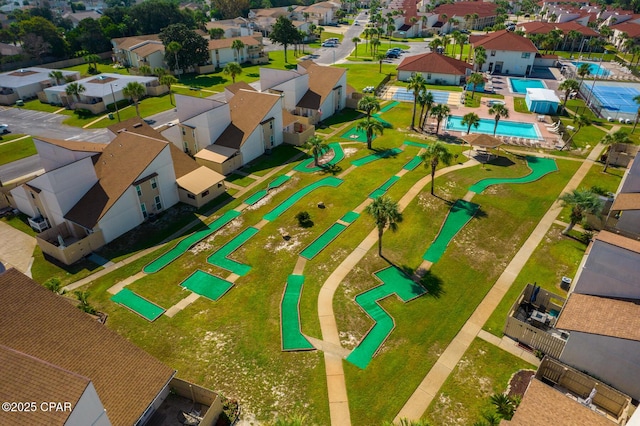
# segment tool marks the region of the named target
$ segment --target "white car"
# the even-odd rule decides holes
[[[6,124],[0,124],[0,134],[4,134],[9,133],[9,126]]]

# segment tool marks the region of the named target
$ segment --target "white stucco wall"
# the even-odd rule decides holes
[[[260,68],[260,76],[261,90],[264,91],[271,89],[279,91],[284,94],[284,100],[283,107],[289,111],[294,110],[297,104],[307,91],[309,86],[309,76],[306,74],[302,74],[292,71],[270,69],[268,68]]]
[[[30,196],[25,190],[22,186],[18,186],[10,191],[16,208],[23,213],[31,217],[36,217],[36,212],[32,205],[30,201]]]
[[[560,357],[561,361],[579,370],[584,371],[636,399],[640,399],[640,342],[572,331]]]
[[[491,55],[494,50],[487,49],[487,61],[483,64],[482,71],[488,71],[490,64],[494,64],[492,70],[495,70],[496,62],[503,62],[501,73],[513,75],[524,75],[528,65],[532,70],[535,57],[535,52],[521,52],[503,51],[499,50],[495,51],[495,56]],[[529,58],[523,58],[522,53],[530,53]]]
[[[24,99],[31,98],[37,96],[38,91],[39,92],[43,90],[39,82],[38,83],[34,83],[13,88],[15,92],[19,95],[20,99]]]
[[[92,382],[91,381],[80,398],[73,408],[73,410],[65,423],[65,426],[84,426],[89,424],[93,426],[110,426],[111,424],[106,411],[98,395]]]
[[[33,138],[40,159],[40,163],[46,172],[71,163],[81,159],[95,155],[96,153],[76,151],[72,151],[55,145],[40,141],[37,137]]]
[[[220,68],[230,62],[236,61],[235,54],[235,50],[230,48],[225,48],[223,49],[214,49],[210,51],[211,61],[216,67]],[[246,57],[246,47],[244,53],[240,55]]]
[[[440,79],[441,83],[439,84],[454,85],[459,85],[462,76],[456,75],[446,74],[428,73],[421,73],[422,75],[429,84],[436,84],[435,81]],[[409,81],[415,72],[407,71],[398,71],[398,80],[403,81]]]
[[[176,95],[176,103],[179,117],[185,117],[179,120],[185,124],[196,129],[196,137],[200,150],[213,143],[222,133],[231,122],[229,105],[221,102],[206,100],[201,101],[196,98]],[[179,146],[182,148],[182,142]],[[179,137],[182,138],[182,133]]]

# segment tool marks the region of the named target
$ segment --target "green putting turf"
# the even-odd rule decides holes
[[[283,351],[304,350],[310,350],[315,348],[302,333],[301,329],[299,309],[299,303],[303,286],[304,276],[300,275],[290,275],[287,280],[281,304],[281,338]]]
[[[333,225],[317,238],[299,254],[301,256],[309,260],[313,259],[317,255],[337,237],[340,233],[346,229],[346,226],[338,223],[334,223]]]
[[[399,102],[395,101],[387,105],[382,108],[381,107],[380,113],[383,113],[388,111],[398,105],[399,105]]]
[[[209,225],[206,229],[196,232],[177,243],[175,247],[162,255],[143,268],[143,272],[149,274],[157,272],[179,257],[197,243],[220,229],[232,220],[240,215],[241,213],[235,210],[228,211]]]
[[[373,118],[374,118],[380,122],[382,123],[383,127],[388,128],[393,128],[393,124],[381,118],[380,114],[373,114]]]
[[[410,171],[415,169],[422,161],[420,157],[418,156],[416,156],[406,164],[403,167],[403,169]]]
[[[276,188],[280,186],[290,179],[290,176],[286,175],[281,175],[273,181],[269,183],[266,190],[261,190],[257,192],[245,200],[244,203],[249,205],[253,205],[266,196],[269,190]]]
[[[353,127],[341,136],[342,139],[347,139],[352,141],[365,142],[367,141],[366,134],[367,133],[363,130],[359,130],[355,127]],[[375,133],[372,137],[372,140],[375,140],[376,136]]]
[[[422,259],[435,263],[440,259],[453,237],[457,234],[474,215],[480,207],[476,204],[462,200],[457,200],[451,208],[439,233],[434,241],[425,253]]]
[[[237,262],[227,257],[247,241],[259,231],[257,228],[249,227],[207,258],[207,262],[213,265],[227,270],[240,276],[246,275],[250,271],[251,267],[247,265]]]
[[[215,301],[219,300],[234,284],[225,280],[201,270],[197,270],[180,284],[182,287],[186,288],[195,293]]]
[[[153,321],[163,314],[166,310],[154,304],[138,295],[128,289],[125,288],[110,298],[112,301],[121,305],[131,310],[149,321]]]
[[[374,325],[346,359],[361,369],[365,369],[394,328],[393,319],[377,302],[393,294],[398,296],[405,303],[426,293],[425,289],[416,283],[395,267],[389,267],[373,274],[384,283],[355,297],[355,301],[374,321]]]
[[[412,146],[422,148],[427,148],[430,146],[427,144],[411,141],[406,140],[402,143],[409,146]]]
[[[351,223],[357,219],[360,215],[360,214],[353,211],[351,211],[347,213],[339,220],[341,220],[347,223]]]
[[[273,221],[294,204],[306,195],[318,188],[326,186],[335,188],[340,185],[343,181],[337,177],[329,176],[331,177],[326,177],[307,186],[301,189],[292,195],[271,211],[262,218],[269,221]]]
[[[342,148],[339,143],[332,143],[328,145],[330,149],[334,151],[334,157],[328,162],[321,166],[312,166],[314,163],[314,159],[310,158],[303,161],[294,168],[294,170],[305,173],[310,173],[314,172],[319,171],[328,166],[337,164],[339,162],[344,158],[344,153]]]
[[[362,166],[380,159],[389,157],[395,155],[399,154],[402,150],[398,148],[394,148],[387,150],[378,152],[359,159],[351,162],[352,165],[357,166]]]
[[[470,187],[470,191],[480,194],[488,187],[492,185],[505,184],[529,183],[537,180],[547,174],[558,170],[556,163],[554,159],[542,158],[531,156],[526,156],[527,163],[531,170],[531,173],[525,176],[517,178],[490,178],[481,180]]]
[[[369,198],[374,199],[376,199],[382,195],[396,182],[401,178],[399,177],[394,175],[389,179],[381,186],[372,192],[369,196]]]

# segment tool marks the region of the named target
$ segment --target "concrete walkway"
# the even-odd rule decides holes
[[[483,326],[511,286],[531,255],[547,233],[562,209],[561,201],[557,200],[546,213],[528,238],[482,301],[424,378],[420,384],[396,416],[395,421],[405,418],[411,420],[416,420],[420,419],[473,340],[479,335]],[[599,143],[560,193],[565,193],[577,188],[593,164],[599,157],[605,147]]]
[[[318,311],[323,341],[342,348],[333,308],[333,298],[338,287],[344,279],[357,265],[377,242],[378,232],[375,227],[357,247],[333,272],[327,279],[320,290],[318,298]],[[342,357],[338,356],[333,353],[325,352],[324,355],[328,393],[331,423],[333,425],[347,426],[351,424],[346,385],[342,361]],[[401,212],[431,181],[431,175],[429,174],[414,184],[398,202]],[[436,172],[436,177],[458,170],[480,164],[474,160],[470,160],[462,164],[455,165]],[[366,202],[358,206],[363,209]]]
[[[33,254],[36,244],[36,239],[16,229],[10,225],[4,222],[0,222],[0,260],[7,269],[13,267],[26,275],[31,276],[30,270],[33,259]]]

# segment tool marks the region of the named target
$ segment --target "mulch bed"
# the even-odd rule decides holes
[[[512,376],[508,386],[508,395],[511,396],[519,395],[521,397],[523,396],[529,384],[531,379],[535,374],[535,372],[530,370],[520,370]]]

